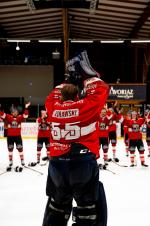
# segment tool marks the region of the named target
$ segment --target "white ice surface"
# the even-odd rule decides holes
[[[103,183],[106,191],[108,206],[108,226],[150,226],[150,168],[144,168],[140,166],[138,151],[137,154],[137,167],[133,168],[128,167],[126,168],[118,166],[110,162],[108,168],[117,174],[114,175],[110,172],[104,170],[100,172],[100,179]],[[25,168],[22,173],[9,172],[0,176],[0,226],[42,226],[42,221],[47,198],[45,194],[45,190],[47,174],[47,166],[37,166],[32,169],[38,170],[44,173],[44,176]],[[36,140],[28,140],[23,140],[24,148],[24,154],[26,163],[36,160]],[[6,142],[3,138],[0,142],[0,173],[3,172],[8,164],[8,155]],[[117,155],[120,159],[120,164],[130,165],[129,159],[125,155],[124,145],[122,140],[119,140],[117,147]],[[14,166],[20,165],[20,162],[17,150],[14,150]],[[145,147],[146,149],[145,154],[147,163],[149,163],[150,161],[147,157],[148,154],[146,144]],[[44,147],[42,151],[42,156],[45,156],[46,151]],[[109,157],[113,156],[110,148]],[[69,222],[69,226],[71,226],[71,219]]]

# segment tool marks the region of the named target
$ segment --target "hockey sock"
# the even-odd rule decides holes
[[[134,165],[135,159],[135,152],[130,152],[130,157],[131,165]]]
[[[50,148],[47,148],[47,152],[46,150],[47,154],[47,157],[51,156],[50,155]]]
[[[22,148],[18,148],[19,156],[20,156],[21,164],[24,165],[24,158],[23,149]]]
[[[126,155],[128,156],[129,152],[129,148],[128,144],[125,144]]]
[[[140,151],[139,155],[140,154],[141,165],[145,164],[145,162],[144,151]]]
[[[108,161],[108,149],[105,149],[103,150],[104,154],[104,161]]]
[[[116,158],[116,144],[112,144],[112,146],[113,158]]]
[[[37,149],[37,162],[40,162],[41,151],[42,149],[43,148],[39,147]]]
[[[9,162],[9,166],[12,166],[13,164],[13,149],[12,148],[8,148]]]
[[[9,160],[10,161],[14,160],[13,159],[13,149],[12,148],[8,148]]]

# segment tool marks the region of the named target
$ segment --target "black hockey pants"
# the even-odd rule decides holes
[[[44,216],[43,222],[43,226],[66,226],[72,210],[72,203],[73,197],[77,204],[77,208],[73,208],[73,215],[77,226],[107,226],[107,209],[105,195],[103,189],[104,198],[101,196],[100,198],[100,191],[103,187],[99,184],[99,169],[94,155],[88,149],[83,146],[79,144],[74,144],[72,147],[71,152],[63,156],[58,157],[54,157],[50,160],[48,172],[47,184],[46,189],[46,193],[49,197]],[[103,214],[99,214],[103,210],[103,205],[105,208]],[[100,224],[97,222],[103,222]],[[102,223],[105,221],[104,225]]]

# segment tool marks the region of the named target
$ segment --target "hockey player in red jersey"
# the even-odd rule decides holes
[[[127,123],[128,127],[129,145],[130,157],[131,163],[131,167],[135,166],[135,149],[137,148],[139,152],[141,163],[141,165],[146,167],[148,166],[145,162],[144,152],[145,152],[144,146],[142,138],[141,126],[143,125],[144,121],[144,119],[142,118],[138,118],[137,116],[137,112],[133,111],[131,114],[131,119],[129,119]]]
[[[116,124],[118,119],[118,117],[116,113],[115,113],[113,108],[109,108],[107,112],[107,117],[109,121],[109,141],[111,144],[112,145],[113,159],[115,162],[119,162],[119,160],[116,156],[116,152],[117,138],[117,131],[116,133],[117,128]]]
[[[148,157],[150,157],[150,112],[149,110],[145,116],[146,131],[146,141],[148,148]]]
[[[49,156],[50,142],[50,122],[48,120],[47,114],[45,110],[41,110],[41,116],[39,118],[38,117],[36,121],[38,124],[38,129],[37,146],[37,163],[40,163],[41,151],[43,147],[43,145],[44,143],[47,151],[47,156],[42,159],[43,160],[48,160]]]
[[[0,122],[3,122],[3,120],[0,116]]]
[[[2,117],[1,119],[1,115],[2,115],[4,110],[3,109],[2,105],[0,104],[0,123],[4,123],[4,119]],[[5,123],[4,125],[4,138],[5,136]]]
[[[107,117],[107,110],[104,108],[103,108],[100,115],[99,122],[99,137],[100,149],[102,146],[103,152],[104,161],[105,165],[108,165],[108,150],[109,142],[108,135],[109,121]]]
[[[130,111],[126,113],[128,114],[125,116],[122,125],[123,123],[124,135],[124,141],[126,153],[127,158],[129,155],[129,144],[128,129],[128,120],[132,119],[131,118],[131,112]]]
[[[0,116],[0,123],[3,123],[4,122],[2,118]]]
[[[3,122],[4,123],[3,127],[4,125],[4,137],[7,137],[7,124],[6,120],[5,120],[2,118],[1,117],[2,113],[3,115],[4,109],[0,103],[0,122]]]
[[[20,116],[19,112],[17,108],[12,108],[11,110],[11,114],[7,114],[1,111],[0,114],[1,118],[5,120],[8,126],[7,131],[7,142],[9,157],[9,167],[12,167],[13,163],[13,154],[14,144],[16,144],[16,147],[19,153],[20,158],[22,166],[26,165],[25,164],[24,162],[23,145],[21,135],[21,124],[28,116],[28,108],[30,104],[31,103],[27,103],[25,106],[25,110],[23,114],[21,115]]]
[[[104,105],[108,95],[109,88],[102,80],[98,78],[97,73],[91,67],[89,64],[86,52],[82,52],[80,55],[67,62],[67,67],[69,74],[67,78],[68,84],[63,84],[56,87],[46,99],[46,107],[49,119],[51,122],[50,157],[50,161],[47,182],[46,192],[49,197],[45,212],[43,223],[43,226],[66,226],[72,209],[72,201],[74,197],[77,204],[77,207],[73,209],[74,226],[78,226],[107,225],[107,212],[105,194],[103,186],[101,182],[99,182],[99,169],[96,160],[99,156],[99,146],[98,127],[97,123],[99,119],[100,112]],[[82,99],[78,100],[78,89],[82,82],[82,79],[85,95]]]

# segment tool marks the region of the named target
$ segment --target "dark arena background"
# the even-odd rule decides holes
[[[45,106],[45,99],[55,86],[64,81],[66,70],[65,66],[67,60],[85,50],[87,51],[90,62],[93,68],[100,73],[101,78],[109,85],[110,89],[107,105],[107,109],[116,107],[125,118],[129,112],[134,111],[145,120],[141,127],[142,137],[144,144],[146,164],[150,165],[150,141],[148,144],[146,135],[147,127],[146,121],[150,113],[150,0],[133,0],[129,1],[123,0],[0,0],[0,111],[10,114],[11,109],[16,107],[22,115],[24,111],[26,103],[30,102],[28,118],[21,125],[21,131],[24,147],[25,163],[36,161],[37,139],[38,128],[37,120]],[[124,142],[124,124],[117,120],[117,142],[116,151],[119,163],[110,162],[107,170],[101,170],[100,175],[106,189],[109,217],[107,226],[149,226],[149,214],[150,204],[148,200],[150,187],[150,168],[141,168],[139,154],[136,149],[136,167],[130,168],[130,156],[126,157],[126,146]],[[23,172],[17,174],[14,170],[10,172],[4,171],[8,165],[8,156],[6,134],[7,127],[6,122],[0,119],[0,226],[7,226],[11,225],[20,226],[41,226],[46,202],[45,188],[48,164],[38,165],[31,169],[24,168]],[[14,165],[20,164],[18,153],[15,146],[14,155]],[[43,146],[41,157],[45,156],[47,147]],[[103,164],[103,150],[98,162]],[[110,144],[108,155],[112,156],[112,148]],[[68,225],[71,226],[72,222],[71,217]]]

